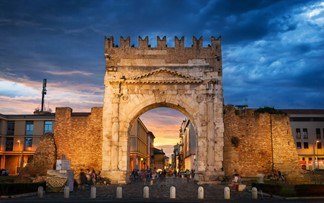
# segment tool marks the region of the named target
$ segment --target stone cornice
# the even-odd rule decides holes
[[[120,79],[109,81],[111,83],[123,83],[121,82],[132,84],[136,83],[149,84],[195,84],[204,82],[201,79],[185,74],[172,70],[165,68],[160,68],[143,74],[132,77],[128,79],[127,78],[123,79]],[[160,75],[163,74],[162,76]]]

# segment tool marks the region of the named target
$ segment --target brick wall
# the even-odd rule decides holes
[[[300,180],[303,178],[300,172],[300,168],[298,164],[298,157],[296,147],[294,143],[290,127],[289,117],[285,115],[271,114],[266,113],[260,114],[256,113],[252,110],[237,110],[233,107],[228,106],[224,108],[224,124],[225,128],[224,135],[224,170],[226,175],[232,175],[236,170],[241,176],[250,177],[254,177],[260,173],[268,175],[272,172],[272,163],[275,170],[279,170],[290,180]],[[234,143],[237,143],[236,147]]]
[[[97,171],[101,170],[102,162],[102,108],[96,107],[92,108],[90,114],[72,114],[72,109],[67,107],[61,108],[56,108],[55,124],[54,129],[54,135],[55,141],[57,148],[57,156],[59,160],[64,154],[67,159],[71,161],[71,168],[77,173],[81,168],[85,169],[89,168],[89,169],[93,168]]]

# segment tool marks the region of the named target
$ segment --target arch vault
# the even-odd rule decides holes
[[[175,47],[170,48],[166,46],[166,37],[157,38],[157,47],[151,48],[148,43],[148,37],[139,39],[138,47],[130,46],[130,37],[125,39],[121,37],[119,47],[115,46],[113,37],[107,37],[105,41],[105,55],[106,63],[104,104],[103,109],[103,134],[102,157],[102,173],[110,178],[113,183],[126,183],[129,175],[128,166],[129,145],[128,138],[128,131],[131,121],[145,111],[154,107],[167,106],[183,112],[193,122],[196,129],[197,139],[196,171],[198,181],[213,181],[223,174],[223,148],[224,144],[223,135],[224,128],[223,120],[222,66],[220,38],[211,37],[211,44],[207,47],[202,47],[202,38],[197,39],[193,36],[193,44],[191,48],[184,47],[184,38],[179,39],[175,36]]]

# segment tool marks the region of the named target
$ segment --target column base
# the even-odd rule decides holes
[[[109,179],[111,182],[111,184],[125,184],[129,183],[129,176],[126,174],[129,174],[125,171],[113,171],[105,170],[101,172],[102,176],[105,177],[109,178]]]

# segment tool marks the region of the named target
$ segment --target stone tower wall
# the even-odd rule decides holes
[[[260,173],[268,175],[272,173],[272,163],[275,170],[279,170],[290,180],[301,179],[300,168],[298,162],[298,157],[296,148],[291,131],[289,119],[288,115],[279,114],[275,114],[262,113],[264,114],[255,113],[254,110],[237,110],[233,107],[227,106],[224,111],[224,170],[226,175],[232,175],[236,172],[245,177],[255,177]],[[237,147],[236,148],[232,137],[238,137]]]
[[[91,113],[87,115],[85,114],[72,114],[72,108],[61,107],[63,108],[56,108],[56,112],[54,130],[54,135],[55,141],[57,148],[57,156],[59,160],[64,154],[66,158],[71,161],[71,168],[75,170],[75,173],[78,173],[79,169],[89,169],[93,168],[97,171],[101,170],[102,154],[102,108],[95,107],[91,109]]]

